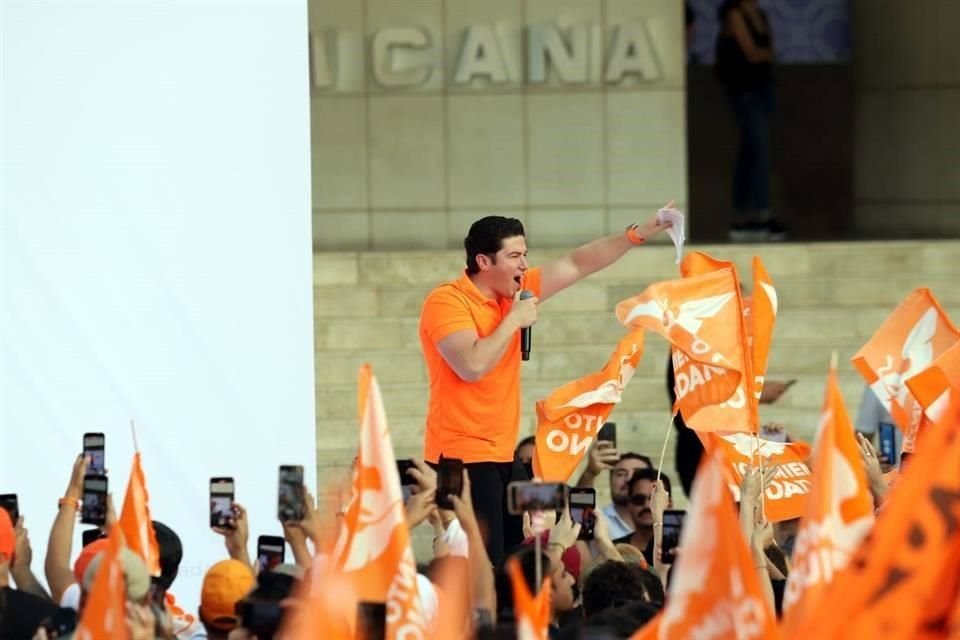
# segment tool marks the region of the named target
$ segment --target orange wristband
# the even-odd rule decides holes
[[[645,238],[638,233],[636,224],[632,224],[627,227],[625,231],[625,234],[627,238],[633,245],[637,246],[642,244],[645,242]]]
[[[79,509],[80,501],[76,499],[72,499],[65,497],[58,500],[58,507],[69,506],[73,507],[75,509]]]

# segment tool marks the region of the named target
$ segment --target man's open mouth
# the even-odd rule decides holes
[[[514,280],[518,285],[521,284],[521,276],[516,276],[515,275]]]

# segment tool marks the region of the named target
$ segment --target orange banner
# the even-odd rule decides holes
[[[836,576],[817,610],[809,612],[789,637],[797,639],[815,637],[821,640],[838,640],[850,638],[881,638],[895,640],[909,640],[946,637],[946,626],[956,602],[960,581],[960,476],[960,403],[954,400],[941,419],[918,440],[916,452],[900,475],[896,489],[880,511],[868,542],[861,545],[845,569]]]
[[[108,544],[90,589],[77,627],[76,636],[77,640],[99,640],[103,638],[113,638],[124,640],[131,636],[126,620],[127,599],[125,578],[119,555],[123,545],[122,539],[123,535],[118,527],[113,527],[108,538]]]
[[[811,486],[811,472],[806,462],[806,445],[770,441],[745,432],[725,433],[709,433],[697,432],[706,447],[715,447],[722,453],[726,475],[735,499],[739,500],[739,487],[746,469],[757,466],[761,459],[764,468],[779,465],[774,478],[769,484],[764,494],[765,515],[771,523],[800,517],[804,511]]]
[[[923,409],[925,418],[930,421],[938,421],[951,400],[951,395],[960,394],[960,340],[937,357],[931,365],[916,375],[906,380],[906,384],[913,396]]]
[[[126,492],[118,524],[124,535],[127,547],[142,558],[150,574],[154,576],[160,576],[159,552],[149,506],[149,496],[141,463],[141,455],[138,451],[134,456]]]
[[[657,625],[652,632],[644,628],[633,637],[655,637],[661,640],[687,640],[691,638],[708,637],[714,640],[771,640],[778,637],[775,615],[764,597],[748,544],[743,538],[720,459],[709,447],[699,470],[691,498],[691,507],[681,535],[680,552],[672,573],[670,594],[662,614],[649,624]]]
[[[361,369],[359,380],[361,415],[361,443],[351,497],[333,556],[335,569],[348,576],[352,582],[358,599],[363,602],[385,602],[387,606],[386,637],[391,640],[398,637],[425,638],[426,626],[417,590],[415,562],[411,548],[409,531],[406,523],[400,482],[396,469],[396,461],[379,386],[368,365]]]
[[[545,579],[536,596],[532,595],[520,568],[519,561],[514,558],[507,560],[507,568],[512,587],[516,620],[517,636],[518,640],[548,640],[551,608],[551,583],[549,578]]]
[[[601,426],[621,399],[624,390],[634,373],[643,353],[644,339],[643,329],[633,329],[621,339],[602,370],[566,384],[553,391],[548,398],[537,403],[538,426],[533,464],[536,477],[551,482],[566,482],[588,450]]]
[[[742,311],[739,290],[734,272],[727,268],[698,276],[656,283],[639,295],[620,302],[616,308],[617,319],[627,327],[649,329],[665,337],[672,344],[677,400],[676,406],[685,418],[691,417],[704,407],[729,401],[743,378],[746,365],[745,342],[740,332]]]
[[[929,289],[921,288],[910,293],[851,360],[904,434],[903,451],[910,452],[914,451],[917,432],[920,425],[923,409],[904,382],[927,369],[938,357],[960,340],[960,333],[947,316]]]
[[[800,621],[818,608],[835,574],[846,566],[849,559],[873,526],[874,502],[869,490],[853,428],[847,413],[839,387],[835,368],[830,369],[816,441],[813,464],[814,474],[811,490],[797,535],[783,601],[785,630],[795,629]]]

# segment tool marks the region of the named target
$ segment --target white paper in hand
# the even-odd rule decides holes
[[[683,246],[685,241],[684,222],[684,214],[675,208],[663,208],[658,211],[657,219],[657,223],[672,222],[672,226],[665,231],[674,243],[676,250],[676,263],[679,264],[683,254]]]

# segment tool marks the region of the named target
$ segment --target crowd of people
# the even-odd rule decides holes
[[[516,560],[531,592],[538,592],[537,579],[550,581],[550,636],[558,638],[628,638],[664,608],[671,579],[671,565],[661,552],[664,512],[672,507],[670,476],[656,469],[648,455],[618,451],[613,443],[599,440],[590,448],[585,468],[575,486],[589,489],[606,476],[611,502],[596,509],[592,539],[584,540],[569,508],[518,517],[525,539],[507,550],[500,562],[492,563],[487,550],[498,547],[473,511],[469,473],[464,472],[462,495],[452,497],[453,511],[436,505],[437,474],[429,464],[417,459],[406,472],[416,484],[404,506],[408,527],[429,526],[435,533],[431,557],[419,559],[417,581],[420,604],[428,630],[440,614],[440,588],[445,568],[456,565],[458,579],[470,583],[474,636],[482,638],[517,638],[515,603],[508,565]],[[284,625],[297,608],[304,577],[324,554],[322,530],[338,524],[319,510],[308,492],[304,520],[281,523],[295,562],[266,568],[249,555],[249,531],[246,509],[234,503],[232,528],[213,527],[211,535],[222,535],[226,551],[222,559],[210,558],[196,611],[183,611],[173,595],[183,550],[179,536],[162,522],[153,521],[159,552],[160,576],[151,576],[142,558],[124,547],[119,557],[125,582],[129,636],[134,639],[227,640],[282,638]],[[13,523],[8,512],[0,508],[0,639],[72,637],[108,544],[107,532],[117,523],[111,502],[102,536],[87,540],[80,550],[73,549],[74,531],[87,461],[82,454],[76,461],[50,534],[44,566],[45,586],[35,575],[29,533],[21,516]],[[772,526],[748,526],[744,533],[768,569],[771,603],[780,612],[797,521],[785,521]],[[862,461],[879,506],[886,488],[879,460],[869,440],[860,436]],[[740,509],[755,510],[763,487],[755,470],[745,475],[740,490]],[[515,459],[522,465],[532,454],[529,438],[516,446]],[[382,637],[382,609],[379,631],[374,619],[369,637]]]

